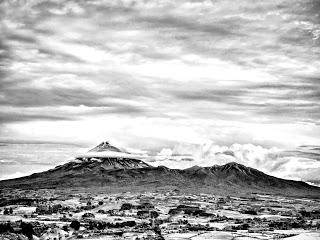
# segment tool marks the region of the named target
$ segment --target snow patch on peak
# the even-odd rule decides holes
[[[97,146],[90,150],[88,151],[91,152],[101,152],[105,151],[118,152],[123,152],[120,149],[112,145],[108,142],[106,141],[101,143]]]

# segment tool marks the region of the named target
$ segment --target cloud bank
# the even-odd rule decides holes
[[[239,0],[236,5],[232,0],[203,0],[191,1],[153,0],[149,1],[131,0],[112,1],[96,0],[81,1],[69,0],[39,0],[19,1],[5,0],[0,2],[0,138],[1,142],[57,142],[83,144],[87,146],[110,139],[117,144],[141,151],[147,151],[160,160],[172,152],[176,159],[184,159],[186,167],[194,155],[205,164],[210,159],[219,162],[233,160],[244,162],[270,172],[283,170],[289,176],[291,171],[297,172],[296,166],[309,166],[302,155],[295,152],[300,158],[276,153],[276,148],[293,149],[302,145],[320,145],[320,84],[320,3],[316,0],[277,0],[261,1]],[[180,145],[194,149],[193,153],[175,150]],[[206,142],[208,150],[196,150]],[[318,172],[313,167],[310,171],[310,176]],[[303,167],[299,176],[309,172]]]
[[[208,142],[202,145],[188,144],[180,144],[172,149],[166,148],[162,149],[155,157],[151,158],[150,163],[157,166],[161,165],[165,165],[169,167],[181,168],[183,169],[196,165],[204,167],[212,166],[216,164],[221,165],[231,162],[236,162],[259,170],[273,176],[288,179],[305,181],[315,185],[319,185],[320,179],[320,148],[317,146],[302,146],[293,150],[286,150],[275,148],[265,148],[261,146],[250,144],[233,144],[230,146],[222,146],[216,145],[212,142]]]

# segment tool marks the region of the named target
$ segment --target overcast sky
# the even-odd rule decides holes
[[[6,143],[28,142],[33,143],[53,142],[91,146],[106,140],[133,151],[164,155],[186,155],[199,161],[217,162],[215,155],[203,156],[203,148],[227,150],[233,152],[246,151],[274,153],[275,149],[288,150],[299,164],[305,166],[297,157],[301,145],[320,146],[320,0],[275,0],[261,1],[251,0],[173,1],[131,1],[91,0],[81,1],[5,0],[0,2],[1,33],[0,44],[0,141]],[[310,169],[320,174],[319,157],[313,155]],[[264,157],[252,166],[258,167],[268,163]],[[288,169],[297,163],[288,160]]]

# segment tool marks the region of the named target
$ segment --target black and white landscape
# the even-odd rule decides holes
[[[42,239],[47,240],[74,239],[163,239],[167,240],[192,239],[320,239],[320,0],[272,0],[264,1],[242,0],[188,0],[184,1],[162,0],[2,0],[0,4],[0,240]]]

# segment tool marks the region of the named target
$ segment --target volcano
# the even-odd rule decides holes
[[[127,169],[146,168],[151,166],[139,159],[140,155],[136,155],[125,152],[107,142],[102,142],[102,143],[87,152],[87,153],[77,156],[74,162],[70,162],[69,165],[58,166],[63,168],[66,167],[69,169],[69,167],[74,168],[87,168],[94,169],[99,168],[107,170],[114,169]]]
[[[252,168],[233,162],[222,165],[216,165],[209,167],[204,167],[196,166],[185,169],[172,169],[162,166],[154,167],[144,162],[139,155],[135,155],[122,151],[108,143],[104,142],[83,155],[77,156],[75,160],[46,171],[19,178],[0,181],[0,188],[13,188],[28,189],[51,188],[59,189],[74,188],[85,188],[89,189],[104,188],[111,189],[117,191],[142,191],[162,189],[177,189],[188,192],[216,192],[229,194],[236,193],[250,193],[254,192],[265,193],[274,193],[288,195],[313,196],[320,197],[320,188],[313,186],[301,181],[287,180],[268,175],[256,169]]]

